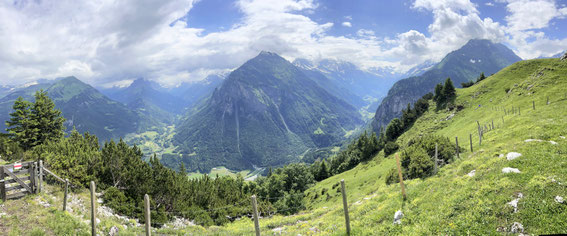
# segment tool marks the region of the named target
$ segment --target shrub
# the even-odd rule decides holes
[[[389,142],[385,145],[384,149],[384,152],[385,156],[388,156],[392,154],[398,150],[399,146],[399,145],[394,142]]]
[[[462,88],[467,88],[472,86],[476,83],[472,81],[467,81],[469,82],[465,82],[461,83]]]
[[[427,153],[426,150],[419,146],[415,145],[404,150],[401,155],[404,177],[408,179],[419,178],[424,178],[430,176],[433,172],[434,164],[431,158]]]
[[[398,183],[399,182],[399,178],[397,169],[392,167],[386,176],[385,181],[386,184],[389,185],[394,183]]]

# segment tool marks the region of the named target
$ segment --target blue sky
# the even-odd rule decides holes
[[[201,80],[211,73],[225,73],[237,67],[263,50],[276,52],[288,59],[305,58],[315,61],[328,58],[349,61],[364,69],[402,72],[423,63],[438,61],[449,52],[457,49],[473,38],[482,38],[505,44],[525,59],[552,55],[567,49],[567,0],[497,0],[493,1],[459,0],[234,0],[119,0],[81,1],[11,0],[0,2],[0,69],[3,73],[0,84],[16,84],[29,82],[38,79],[73,75],[96,86],[127,85],[134,78],[144,77],[167,86],[174,86],[182,82]]]

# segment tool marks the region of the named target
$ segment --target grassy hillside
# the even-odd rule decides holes
[[[433,177],[405,181],[408,199],[402,202],[399,184],[386,185],[385,179],[395,164],[394,155],[385,157],[382,151],[372,160],[359,165],[353,169],[324,180],[307,190],[306,203],[308,210],[289,216],[278,215],[259,220],[263,235],[281,234],[288,235],[344,235],[345,230],[339,182],[343,178],[346,184],[352,230],[355,235],[492,235],[509,233],[514,221],[523,224],[524,233],[538,234],[567,233],[567,204],[554,201],[555,196],[567,197],[567,138],[567,62],[556,59],[543,59],[518,62],[470,88],[457,90],[458,97],[455,104],[464,106],[460,111],[437,110],[433,102],[430,109],[416,121],[413,127],[399,138],[397,142],[404,149],[410,140],[425,134],[443,135],[453,140],[457,137],[464,152],[450,164],[443,167]],[[251,235],[253,231],[253,222],[245,217],[222,227],[203,228],[199,226],[190,226],[182,229],[164,228],[155,231],[166,234]],[[495,129],[485,133],[482,145],[478,144],[477,121],[482,125],[494,122]],[[401,225],[393,224],[394,213],[401,209],[404,214]],[[142,232],[140,227],[131,226],[121,232],[133,234]],[[505,156],[510,152],[522,153],[522,157],[508,161]],[[504,167],[518,168],[522,173],[501,173]],[[100,228],[115,224],[123,224],[111,219],[104,220]],[[511,109],[520,108],[520,114],[506,114],[502,109]],[[469,149],[469,134],[473,135],[473,153]],[[519,198],[516,211],[508,203]],[[525,142],[529,138],[543,141]],[[474,177],[466,175],[475,169]],[[531,107],[534,100],[536,105],[536,111]]]
[[[555,202],[555,196],[567,196],[565,184],[567,177],[567,140],[561,137],[567,136],[567,76],[567,62],[553,59],[518,62],[472,87],[459,90],[456,103],[465,107],[448,120],[453,112],[437,111],[434,106],[407,132],[397,140],[402,147],[411,139],[420,135],[433,133],[452,138],[458,136],[462,147],[468,151],[461,153],[461,158],[444,167],[434,177],[405,181],[409,200],[402,202],[399,184],[385,185],[385,176],[396,165],[393,156],[384,158],[382,152],[373,160],[346,172],[324,180],[308,190],[307,202],[311,210],[291,217],[277,216],[260,222],[263,232],[270,233],[281,230],[287,234],[318,232],[331,235],[344,233],[344,219],[338,182],[343,178],[346,182],[352,230],[359,235],[378,234],[428,235],[437,234],[461,235],[470,234],[483,235],[498,234],[497,229],[509,231],[513,222],[520,222],[527,234],[567,233],[567,205]],[[496,129],[485,134],[482,146],[478,145],[477,120],[483,125],[493,121]],[[252,228],[252,222],[236,222],[226,227],[235,230]],[[402,210],[405,216],[401,225],[393,225],[393,215],[398,210]],[[510,109],[520,107],[520,115],[506,115],[493,107]],[[521,157],[512,161],[498,155],[513,152],[522,153]],[[519,192],[524,196],[518,201],[518,213],[507,203],[517,198]],[[520,174],[502,174],[503,167],[519,168]],[[468,137],[472,132],[474,152],[470,153]],[[526,139],[540,139],[547,142],[525,142]],[[473,177],[467,176],[473,169],[477,174]],[[532,101],[536,101],[536,111],[532,107]],[[548,96],[551,104],[546,105]],[[556,145],[546,141],[555,141]]]

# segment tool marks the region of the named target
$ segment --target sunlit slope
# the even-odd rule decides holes
[[[468,89],[459,89],[456,103],[464,108],[457,112],[444,110],[436,111],[435,105],[416,122],[412,128],[397,140],[403,148],[409,140],[420,135],[432,133],[448,137],[452,140],[459,136],[459,145],[467,151],[451,164],[445,166],[433,177],[405,181],[408,197],[408,201],[402,202],[399,184],[385,185],[385,178],[390,169],[396,167],[393,155],[384,159],[382,152],[372,160],[353,169],[325,180],[308,190],[306,201],[310,209],[297,215],[288,217],[278,216],[260,221],[261,229],[266,233],[281,232],[285,234],[306,234],[317,232],[323,234],[343,234],[345,230],[339,186],[340,179],[345,179],[349,204],[351,224],[354,233],[364,235],[383,235],[388,234],[421,235],[443,234],[456,235],[484,235],[501,234],[498,230],[509,233],[514,222],[522,223],[525,233],[534,234],[567,233],[567,205],[558,203],[554,200],[556,196],[567,197],[567,140],[561,137],[567,136],[567,62],[556,59],[544,59],[518,62]],[[225,229],[235,233],[244,233],[253,227],[252,221],[244,220],[229,224]],[[482,125],[493,122],[496,129],[486,132],[481,147],[478,142],[477,121]],[[401,225],[393,225],[393,215],[398,210],[402,210],[405,216]],[[523,155],[509,162],[505,157],[508,152],[517,152]],[[508,203],[517,198],[520,192],[524,196],[518,200],[517,213]],[[504,167],[517,168],[521,173],[501,173]],[[469,150],[469,134],[472,134],[474,153]],[[520,111],[505,114],[504,109],[513,109]],[[528,139],[538,139],[543,141],[524,142]],[[475,177],[466,175],[475,169]],[[533,111],[533,101],[537,107]]]

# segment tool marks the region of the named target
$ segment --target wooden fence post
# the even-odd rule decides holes
[[[521,107],[518,107],[518,115],[521,115]]]
[[[547,101],[546,104],[549,105],[550,104],[549,99],[549,97],[547,97]]]
[[[5,170],[3,166],[0,166],[0,179],[2,182],[0,184],[0,197],[1,197],[3,202],[7,201],[6,200],[5,182],[4,181],[4,170]]]
[[[494,124],[493,118],[491,122],[492,126],[492,129],[495,129]]]
[[[146,222],[145,227],[146,232],[146,236],[151,236],[151,222],[150,205],[150,201],[149,196],[150,195],[146,194],[144,196],[144,205]]]
[[[396,152],[396,159],[398,171],[400,182],[400,184],[402,191],[403,200],[405,201],[407,197],[406,198],[405,185],[404,187],[402,172],[399,157],[399,156]]]
[[[41,160],[39,160],[39,185],[38,190],[40,194],[42,192],[43,180],[43,161]]]
[[[533,110],[537,109],[535,107],[535,101],[532,101],[533,106]]]
[[[472,134],[469,134],[470,146],[471,154],[473,151],[472,136]]]
[[[438,170],[439,172],[438,160],[437,156],[439,155],[438,146],[437,148],[438,144],[436,142],[435,145],[435,172],[433,173],[437,174]]]
[[[482,131],[480,131],[479,138],[479,148],[481,146],[482,142]]]
[[[36,170],[37,172],[36,162],[33,162],[29,164],[30,178],[30,184],[32,189],[32,193],[37,193],[37,188],[36,184],[37,182],[35,178],[36,178]]]
[[[456,150],[457,158],[460,159],[459,146],[458,141],[458,137],[455,137],[456,143]]]
[[[68,195],[68,191],[69,183],[68,179],[65,179],[65,187],[64,196],[63,207],[63,211],[67,211],[66,210]]]
[[[347,235],[350,235],[350,222],[348,210],[348,205],[347,200],[345,187],[344,180],[343,178],[340,182],[341,186],[342,195],[343,199],[343,207],[345,216],[345,220],[346,228]]]
[[[254,221],[255,230],[256,236],[260,236],[260,229],[258,215],[257,206],[256,195],[252,195],[251,198],[253,211]]]
[[[94,180],[93,182],[92,180],[90,184],[91,198],[91,218],[92,236],[95,236],[96,234],[96,207],[95,203],[96,201],[95,188],[96,188]]]

